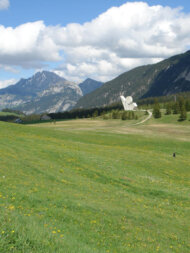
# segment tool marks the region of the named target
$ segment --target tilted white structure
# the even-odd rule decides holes
[[[136,109],[137,108],[137,104],[133,102],[133,98],[130,96],[129,96],[125,98],[124,96],[120,96],[123,106],[125,111],[132,111]]]

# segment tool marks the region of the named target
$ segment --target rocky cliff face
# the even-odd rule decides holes
[[[37,73],[29,79],[22,79],[17,83],[6,88],[0,90],[0,109],[5,108],[15,108],[24,112],[28,114],[32,113],[53,112],[68,110],[74,106],[79,99],[83,95],[79,86],[72,82],[70,82],[52,72],[44,71]]]

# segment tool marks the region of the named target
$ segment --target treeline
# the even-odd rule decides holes
[[[13,114],[22,115],[26,115],[24,113],[18,110],[10,109],[11,108],[6,108],[1,110],[3,111],[1,112],[15,113]]]
[[[113,105],[98,108],[82,109],[76,109],[69,111],[54,113],[49,113],[48,116],[50,116],[53,120],[64,119],[69,119],[84,118],[88,118],[101,116],[110,112],[113,110],[122,110],[123,108],[122,104],[120,103],[116,103],[118,104],[111,104]]]
[[[18,117],[19,116],[13,115],[0,115],[0,121],[11,122],[15,121]]]
[[[190,92],[185,92],[187,93],[182,93],[169,96],[160,97],[156,98],[148,98],[137,101],[138,109],[153,109],[153,116],[156,118],[160,118],[164,112],[166,115],[175,114],[179,114],[179,121],[183,121],[183,120],[187,119],[187,114],[190,110]],[[67,111],[55,113],[46,114],[50,117],[49,121],[60,120],[65,120],[81,118],[93,118],[101,116],[104,119],[121,119],[123,120],[138,119],[138,115],[136,112],[130,111],[127,112],[123,110],[123,106],[120,100],[120,102],[112,104],[108,106],[92,108],[88,109],[74,109],[70,111]],[[19,116],[22,120],[22,123],[35,123],[43,121],[41,117],[43,115],[25,115],[21,112],[16,110],[10,109],[3,109],[2,111],[7,113],[7,115],[0,115],[0,120],[5,121],[14,122]],[[9,115],[8,113],[14,113],[13,115]]]
[[[13,122],[18,119],[19,116],[21,118],[25,116],[24,113],[20,112],[20,111],[7,108],[4,109],[2,109],[3,114],[1,115],[0,113],[0,121],[11,122]]]
[[[177,101],[173,102],[170,102],[166,104],[166,115],[169,115],[173,113],[174,114],[179,114],[179,119],[177,120],[182,121],[187,119],[187,112],[189,112],[190,110],[190,99],[185,98],[183,97],[179,97]]]
[[[190,96],[189,98],[187,97],[180,96],[175,98],[175,101],[169,102],[163,104],[163,108],[165,109],[165,115],[178,114],[179,114],[179,118],[178,119],[179,121],[183,121],[187,119],[187,112],[189,112],[190,110]],[[159,118],[162,116],[161,113],[161,107],[159,102],[158,99],[155,99],[154,101],[153,110],[153,114],[154,118]]]
[[[155,97],[151,97],[143,99],[140,99],[137,101],[138,107],[147,108],[153,108],[154,103],[155,105],[155,100],[159,103],[161,107],[165,108],[165,104],[168,104],[168,102],[175,102],[181,98],[182,97],[186,100],[190,101],[190,92],[185,92],[181,93],[175,94],[165,96]]]
[[[112,111],[106,114],[104,114],[103,113],[102,118],[106,120],[109,119],[114,119],[129,120],[135,120],[133,119],[137,120],[138,118],[138,116],[136,112],[132,111],[116,110],[112,110]]]

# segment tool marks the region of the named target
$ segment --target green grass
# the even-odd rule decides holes
[[[189,178],[190,158],[189,154],[190,146],[190,130],[189,125],[165,124],[163,118],[159,120],[152,119],[144,124],[132,127],[131,122],[124,122],[120,120],[76,120],[27,126],[5,123],[0,123],[0,253],[10,252],[79,253],[123,253],[127,252],[134,253],[172,252],[186,253],[190,251],[188,230],[189,220]],[[180,133],[171,136],[171,132],[176,130]],[[177,152],[177,158],[172,157],[172,152]]]
[[[190,125],[190,112],[187,113],[187,120],[181,121],[179,121],[179,118],[180,114],[177,114],[165,115],[165,110],[162,110],[162,116],[160,120],[159,118],[159,122],[170,124],[186,125]]]
[[[16,113],[8,112],[4,112],[0,111],[0,116],[9,116],[11,115],[21,117],[23,116]]]

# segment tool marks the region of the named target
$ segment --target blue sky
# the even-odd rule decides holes
[[[188,0],[177,1],[173,0],[128,1],[120,0],[71,0],[67,1],[63,0],[0,0],[0,88],[4,87],[15,82],[23,77],[27,78],[39,70],[45,69],[54,71],[70,80],[78,82],[88,77],[104,81],[110,80],[121,73],[139,65],[157,62],[172,55],[186,51],[190,48],[190,3]],[[177,7],[182,7],[182,10],[176,10]]]
[[[10,0],[10,7],[5,11],[0,13],[0,20],[2,25],[14,27],[27,22],[31,22],[39,20],[43,20],[48,25],[55,25],[59,24],[64,25],[76,22],[81,24],[95,18],[100,14],[104,12],[108,9],[113,6],[119,6],[127,2],[124,0],[98,0],[94,1],[90,0],[31,0]],[[158,5],[169,6],[174,8],[176,7],[183,6],[185,12],[190,12],[190,0],[150,0],[148,1],[144,1],[151,5]],[[132,2],[138,2],[136,1],[129,1]]]

